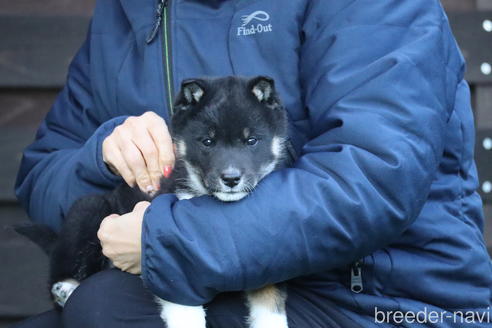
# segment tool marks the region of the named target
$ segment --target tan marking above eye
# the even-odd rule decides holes
[[[243,131],[244,138],[247,139],[250,135],[250,130],[249,128],[245,128]]]
[[[212,138],[214,138],[216,134],[216,133],[215,129],[210,129],[209,132],[209,136]]]

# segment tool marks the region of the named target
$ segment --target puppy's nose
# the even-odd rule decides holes
[[[222,172],[221,176],[220,176],[223,183],[227,186],[231,188],[235,187],[236,186],[240,183],[242,176],[241,177],[241,172],[237,169],[231,169],[231,168]]]

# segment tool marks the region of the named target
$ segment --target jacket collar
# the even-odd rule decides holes
[[[131,26],[132,29],[136,35],[146,34],[150,33],[156,18],[156,11],[159,1],[155,0],[120,0],[121,5]]]

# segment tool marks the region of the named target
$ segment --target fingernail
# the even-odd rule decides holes
[[[172,171],[172,167],[170,166],[165,166],[164,169],[163,174],[165,178],[169,178],[170,174],[171,176]]]
[[[151,185],[150,185],[146,187],[146,191],[147,193],[151,193],[151,192],[155,191],[155,188]]]

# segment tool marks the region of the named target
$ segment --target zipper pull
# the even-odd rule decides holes
[[[362,272],[362,265],[360,260],[359,259],[351,268],[351,291],[355,293],[359,293],[363,291]]]
[[[159,2],[156,10],[155,19],[153,27],[146,40],[146,43],[149,44],[155,39],[158,33],[159,29],[161,25],[164,8],[167,6],[168,0],[159,0]]]

